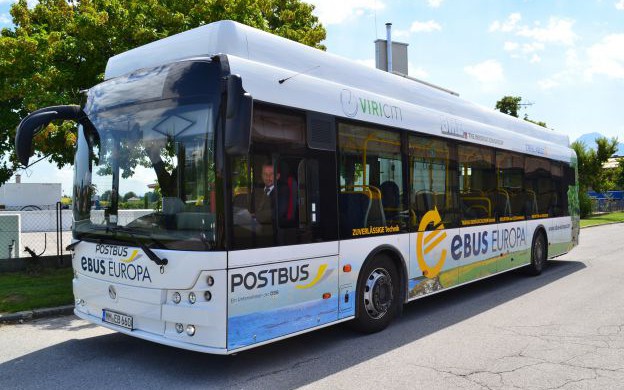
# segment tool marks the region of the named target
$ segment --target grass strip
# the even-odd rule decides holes
[[[72,268],[62,268],[58,269],[45,269],[36,275],[30,275],[24,272],[10,273],[0,273],[0,313],[10,313],[48,307],[54,307],[73,303],[73,298],[72,283],[73,273]]]
[[[614,213],[601,214],[592,216],[585,219],[580,219],[580,224],[581,228],[583,227],[599,225],[617,222],[624,222],[624,212],[612,212]]]

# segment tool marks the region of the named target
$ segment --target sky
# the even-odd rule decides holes
[[[568,135],[571,141],[586,133],[597,132],[624,141],[624,0],[339,0],[307,0],[316,6],[315,12],[327,31],[327,39],[323,42],[331,53],[374,67],[374,39],[385,39],[385,22],[393,23],[393,40],[408,44],[409,75],[457,92],[463,98],[493,109],[497,100],[506,95],[521,96],[524,103],[533,103],[524,107],[519,115],[546,122],[548,127]],[[23,173],[23,182],[62,182],[64,193],[69,193],[72,177],[72,167],[61,170],[43,162]],[[0,0],[0,27],[10,27],[9,7],[13,0]]]

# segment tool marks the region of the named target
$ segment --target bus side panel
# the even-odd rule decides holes
[[[394,234],[390,235],[344,240],[340,242],[340,286],[341,290],[340,301],[340,318],[346,318],[355,315],[355,293],[359,276],[364,263],[371,253],[379,249],[390,249],[401,255],[406,262],[409,254],[409,240],[410,234]],[[351,266],[351,272],[344,272],[343,268],[346,264]],[[402,265],[407,269],[407,264]]]
[[[532,235],[536,225],[523,221],[506,223],[483,225],[446,230],[444,238],[437,241],[441,235],[437,234],[431,238],[426,237],[432,232],[424,232],[423,236],[418,233],[412,234],[416,249],[411,253],[412,276],[409,282],[409,298],[411,299],[488,276],[527,264],[530,260],[530,250]],[[417,245],[421,245],[425,249],[420,250]],[[441,262],[443,265],[437,269],[436,268]]]
[[[451,244],[451,255],[455,257],[460,257],[459,264],[459,283],[465,283],[477,279],[486,277],[496,273],[501,267],[501,263],[504,259],[498,245],[501,241],[497,237],[500,224],[485,225],[465,227],[460,228],[460,237],[453,237],[454,243]]]
[[[232,269],[228,271],[228,315],[227,348],[232,350],[280,337],[338,320],[338,256],[331,256],[305,260],[284,262],[252,267]]]
[[[453,259],[450,252],[450,246],[451,240],[454,236],[459,234],[459,229],[449,229],[440,231],[427,231],[414,233],[410,233],[410,278],[408,286],[408,295],[409,299],[424,295],[456,285],[458,282],[458,264]]]
[[[546,225],[545,223],[548,239],[548,258],[558,256],[571,250],[574,245],[572,234],[573,233],[572,226],[572,218],[570,217],[551,218]]]

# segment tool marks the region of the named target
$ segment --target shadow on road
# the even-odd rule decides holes
[[[44,387],[83,388],[92,384],[96,387],[115,388],[139,387],[144,388],[234,387],[239,388],[292,388],[308,384],[410,343],[498,306],[585,268],[583,262],[555,260],[539,277],[525,277],[519,272],[507,273],[419,300],[406,306],[402,316],[383,332],[365,336],[355,333],[345,326],[331,327],[231,356],[215,356],[180,350],[144,341],[120,334],[113,334],[80,340],[70,340],[21,357],[0,365],[0,387],[27,389]]]

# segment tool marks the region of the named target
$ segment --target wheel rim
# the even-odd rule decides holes
[[[544,252],[544,248],[543,237],[539,236],[536,241],[534,247],[534,263],[536,267],[541,268],[543,262]]]
[[[374,319],[378,319],[386,315],[392,306],[393,298],[393,289],[392,278],[386,269],[378,268],[371,272],[367,279],[364,289],[364,307],[370,317]]]

